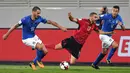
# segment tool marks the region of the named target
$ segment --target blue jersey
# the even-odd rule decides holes
[[[102,19],[98,19],[96,22],[96,24],[100,30],[102,28],[102,24],[103,20]],[[101,14],[98,15],[101,16],[99,15],[109,14],[105,12],[104,12]]]
[[[121,24],[124,24],[120,15],[118,14],[115,19],[114,17],[113,19],[112,14],[103,14],[105,15],[100,15],[100,19],[104,20],[103,21],[102,29],[100,30],[103,30],[105,32],[113,32],[111,31],[115,30],[116,26],[117,26],[119,21],[123,23]],[[111,36],[110,34],[109,36]]]
[[[41,22],[45,24],[46,22],[47,24],[47,20],[44,18],[43,18],[40,16],[34,20],[31,19],[31,15],[30,15],[28,16],[27,16],[23,18],[19,21],[19,25],[22,25],[22,39],[24,39],[31,38],[35,36],[35,30],[39,23]]]

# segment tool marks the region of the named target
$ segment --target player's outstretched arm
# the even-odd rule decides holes
[[[69,20],[76,23],[78,22],[78,20],[72,16],[71,12],[69,12],[68,15]]]
[[[122,30],[125,31],[125,26],[123,25],[121,25]]]
[[[67,30],[68,29],[64,27],[53,21],[49,20],[47,20],[48,25],[49,24],[53,24],[52,25],[57,27],[61,29],[62,31],[66,32]]]
[[[114,34],[116,32],[105,32],[101,30],[95,30],[97,33],[102,34]]]
[[[6,40],[11,32],[18,27],[19,27],[19,24],[16,24],[10,28],[7,33],[3,35],[3,39]]]
[[[119,24],[121,28],[124,32],[125,30],[125,26],[121,23],[123,22],[118,22],[118,26]]]

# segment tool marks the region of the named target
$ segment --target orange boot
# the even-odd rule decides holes
[[[42,61],[37,61],[37,63],[40,68],[44,68],[44,63],[43,65]]]
[[[33,70],[37,70],[35,65],[34,62],[32,62],[29,64],[30,66]]]

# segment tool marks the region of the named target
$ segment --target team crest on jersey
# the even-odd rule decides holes
[[[35,27],[31,27],[31,31],[34,31],[35,29]]]

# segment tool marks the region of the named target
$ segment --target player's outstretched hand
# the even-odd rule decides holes
[[[122,24],[123,23],[119,21],[118,24],[119,25],[121,26]]]
[[[73,22],[76,22],[77,24],[77,19],[72,16],[71,12],[69,12],[68,15],[69,20]]]
[[[67,28],[63,27],[62,28],[61,30],[65,32],[67,31]]]
[[[69,17],[72,16],[71,12],[69,12],[68,15]]]
[[[3,38],[5,41],[8,37],[8,35],[6,34],[5,35],[4,33]]]

